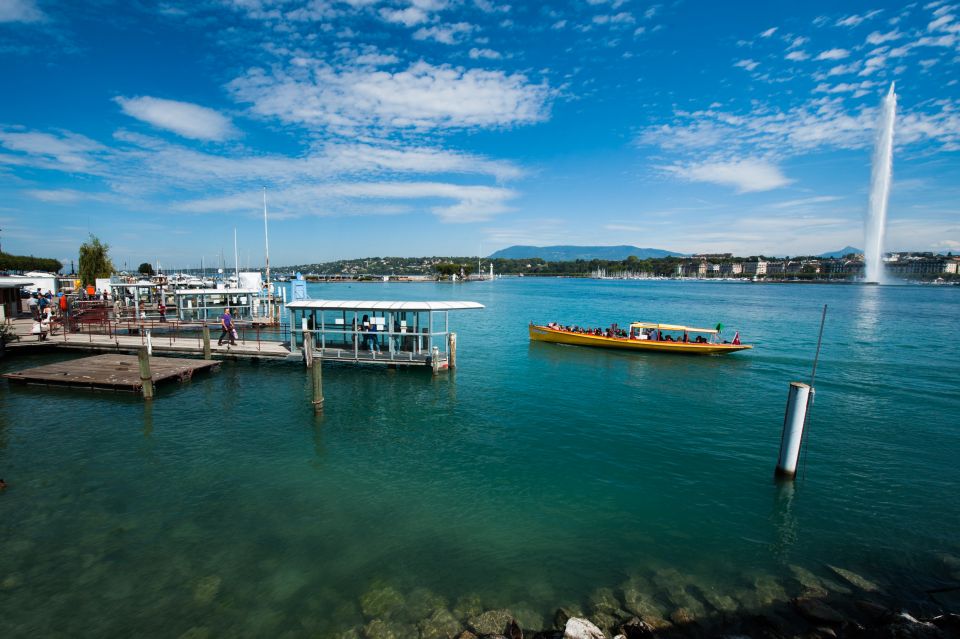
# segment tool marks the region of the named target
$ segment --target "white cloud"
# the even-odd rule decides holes
[[[786,56],[786,59],[794,61],[801,61],[809,59],[810,56],[806,52],[799,50],[789,52]]]
[[[819,60],[836,60],[843,59],[849,56],[851,54],[848,50],[840,48],[834,48],[822,52],[814,59]]]
[[[499,59],[503,56],[498,52],[490,49],[485,49],[471,48],[469,52],[469,57],[472,59],[489,59],[494,60]]]
[[[564,20],[559,20],[555,22],[551,25],[551,29],[556,30],[561,30],[567,26],[567,20],[563,19]]]
[[[17,129],[0,129],[0,146],[16,153],[0,155],[0,164],[23,165],[68,172],[95,173],[100,169],[100,158],[107,149],[97,142],[84,136],[64,131],[58,135]]]
[[[130,98],[118,97],[114,100],[120,105],[125,114],[162,129],[168,130],[190,139],[214,141],[222,141],[236,134],[230,120],[214,110],[190,103],[145,96]]]
[[[452,24],[440,25],[429,27],[423,27],[414,32],[413,38],[417,40],[431,40],[445,44],[455,44],[465,36],[470,34],[476,27],[468,23],[461,22]]]
[[[332,211],[346,210],[354,214],[377,214],[410,212],[412,204],[417,204],[417,208],[425,207],[444,222],[461,223],[484,221],[510,210],[508,202],[517,196],[516,192],[508,188],[477,185],[465,185],[442,182],[412,182],[382,181],[378,182],[337,182],[316,186],[297,186],[271,190],[271,208],[277,208],[288,217],[307,215],[333,215]],[[194,213],[231,213],[258,210],[259,192],[251,190],[244,193],[188,200],[176,205],[177,210]],[[371,206],[370,200],[379,202]]]
[[[759,63],[753,60],[749,59],[740,60],[733,65],[736,67],[743,68],[748,71],[752,71],[759,66]]]
[[[770,207],[778,209],[793,208],[806,208],[812,205],[827,203],[841,200],[842,198],[838,196],[812,196],[812,197],[797,199],[771,204]]]
[[[801,36],[797,36],[791,40],[788,46],[789,49],[793,49],[802,46],[811,40],[807,37]]]
[[[485,13],[506,13],[511,11],[511,6],[507,4],[502,5],[498,5],[488,0],[474,0],[474,5],[479,9]]]
[[[427,12],[420,8],[413,6],[402,9],[398,9],[382,8],[379,13],[384,20],[392,23],[403,24],[404,26],[411,27],[427,22],[429,18]]]
[[[875,31],[868,35],[867,39],[867,43],[877,45],[902,38],[905,35],[899,31],[895,29],[893,31],[882,33]]]
[[[472,127],[499,127],[538,122],[547,118],[549,101],[553,93],[545,84],[531,84],[525,75],[448,66],[437,66],[418,61],[405,70],[393,73],[367,69],[336,69],[323,62],[314,62],[304,67],[276,68],[269,72],[257,68],[227,85],[237,100],[251,103],[253,112],[263,116],[276,117],[285,122],[349,133],[360,126],[387,129],[452,129]]]
[[[867,20],[871,19],[883,11],[881,10],[874,10],[862,15],[851,15],[841,19],[836,22],[836,26],[855,27]]]
[[[665,167],[665,170],[683,179],[696,182],[704,182],[736,187],[739,193],[757,192],[771,190],[787,185],[792,181],[785,177],[777,166],[765,160],[753,159],[743,159],[741,160],[706,162],[685,165],[677,164]]]
[[[369,52],[357,56],[354,60],[357,64],[373,66],[384,66],[393,65],[399,63],[400,61],[398,57],[392,54],[383,54],[375,52]]]
[[[21,22],[28,23],[44,21],[46,18],[45,14],[37,7],[35,0],[2,0],[0,3],[0,23],[13,22]]]
[[[772,27],[760,33],[759,36],[762,38],[768,38],[772,36],[778,29],[778,27]]]

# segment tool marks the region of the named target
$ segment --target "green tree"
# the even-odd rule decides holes
[[[84,285],[95,284],[96,278],[110,277],[115,270],[108,253],[109,245],[101,243],[99,239],[91,234],[89,241],[82,244],[79,250],[79,276]]]
[[[140,264],[138,268],[138,272],[144,275],[149,276],[154,276],[154,269],[150,263],[145,262]]]

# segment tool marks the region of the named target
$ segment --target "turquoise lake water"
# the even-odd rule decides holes
[[[0,380],[0,474],[11,487],[0,496],[0,636],[204,636],[325,636],[364,622],[360,600],[368,591],[392,587],[409,601],[478,597],[484,607],[523,610],[531,627],[561,604],[583,604],[596,589],[669,574],[700,589],[734,593],[744,607],[757,583],[780,584],[789,595],[791,565],[822,574],[829,563],[856,571],[908,599],[944,580],[944,556],[959,557],[960,288],[543,279],[524,278],[465,284],[311,284],[311,297],[341,299],[467,299],[487,308],[450,314],[458,339],[459,369],[434,378],[425,370],[386,370],[335,365],[324,367],[325,413],[313,416],[308,377],[301,365],[226,361],[219,372],[161,388],[152,405],[130,396],[13,386]],[[720,358],[633,354],[528,342],[529,320],[600,326],[642,319],[710,326],[720,322],[756,349]],[[808,381],[823,303],[829,307],[802,477],[791,490],[772,482],[789,381]],[[50,361],[50,355],[0,359],[3,372]]]

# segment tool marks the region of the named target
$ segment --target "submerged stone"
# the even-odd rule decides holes
[[[464,621],[469,618],[480,614],[483,610],[482,603],[478,595],[469,595],[458,599],[452,611],[455,617],[459,620]]]
[[[222,578],[216,575],[212,575],[200,579],[194,589],[193,597],[195,602],[205,605],[210,604],[216,597],[221,586]]]
[[[418,588],[410,592],[406,597],[406,613],[410,618],[415,620],[429,617],[433,612],[441,610],[446,612],[447,604],[446,600],[442,597],[425,588]]]
[[[503,634],[506,630],[508,625],[513,618],[512,613],[508,610],[502,609],[487,611],[469,619],[467,625],[474,632],[479,635]]]
[[[798,611],[807,618],[815,621],[836,624],[842,624],[845,620],[845,616],[827,604],[817,599],[797,598],[793,602]]]
[[[862,590],[869,592],[876,592],[881,589],[877,584],[849,570],[828,564],[828,567],[836,574],[852,585]]]
[[[420,632],[420,639],[448,639],[456,635],[461,629],[461,624],[450,612],[444,609],[440,609],[434,611],[429,617],[422,620],[418,625]]]
[[[399,610],[403,608],[405,603],[404,598],[396,589],[391,586],[382,584],[374,584],[361,598],[361,609],[364,615],[370,618],[378,618],[390,616]]]

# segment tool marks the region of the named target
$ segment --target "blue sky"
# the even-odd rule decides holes
[[[512,244],[629,244],[688,252],[793,255],[862,245],[874,126],[882,95],[895,80],[899,103],[887,249],[960,251],[960,6],[942,2],[901,4],[816,2],[794,3],[644,2],[633,0],[504,3],[491,0],[199,0],[184,2],[0,0],[0,63],[4,89],[0,107],[0,233],[4,251],[72,259],[89,231],[108,243],[118,265],[160,261],[168,269],[214,263],[221,249],[233,263],[233,233],[237,229],[241,266],[263,263],[262,187],[267,187],[272,265],[380,255],[486,254]]]

